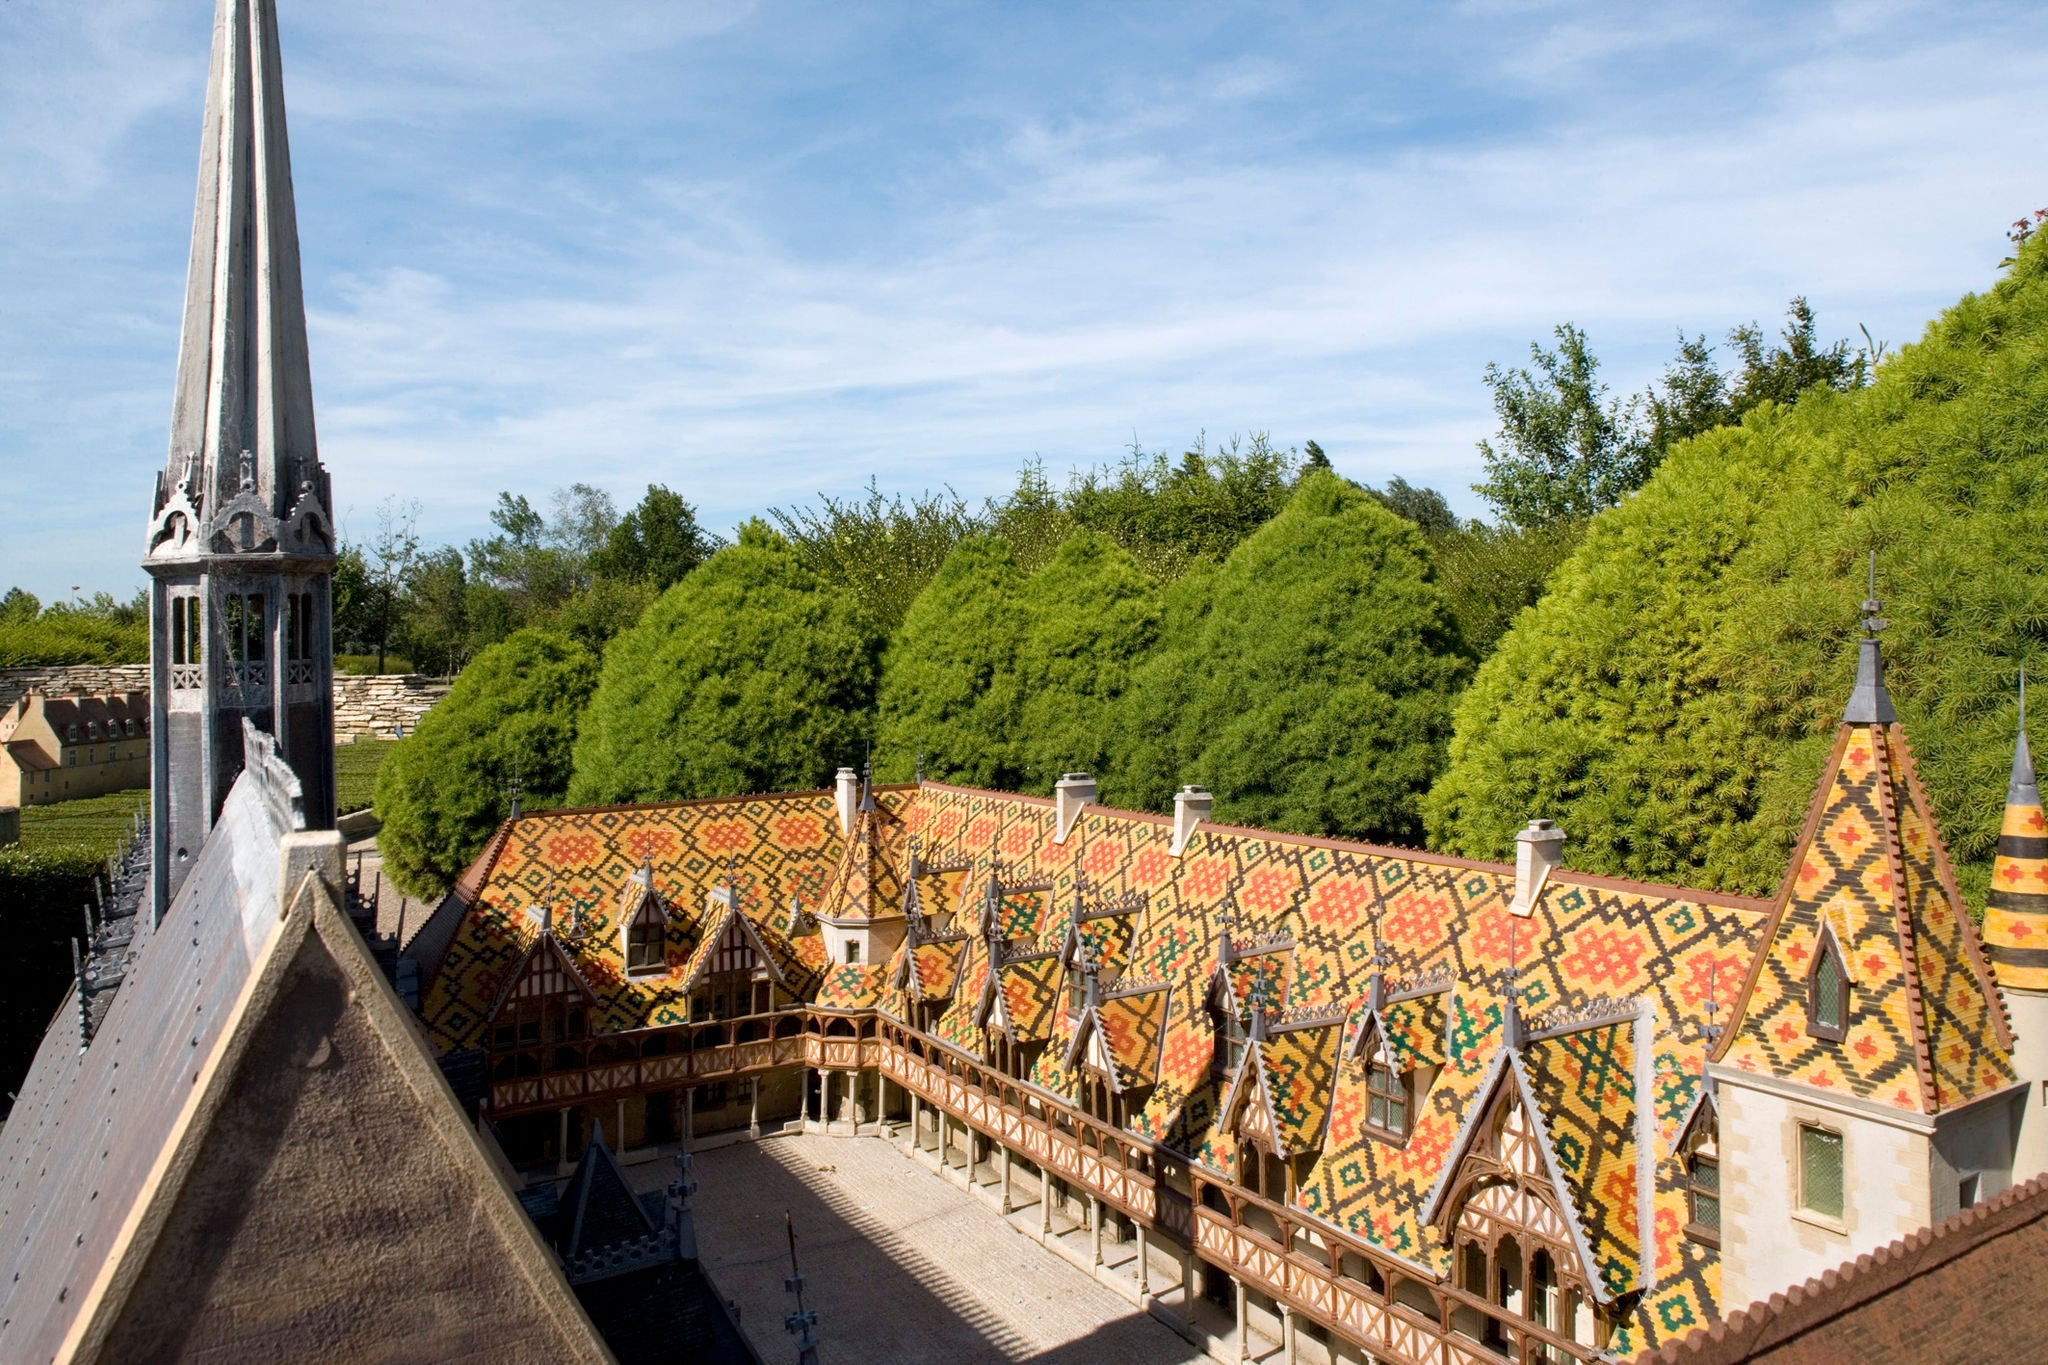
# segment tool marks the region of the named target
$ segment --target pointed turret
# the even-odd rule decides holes
[[[1984,936],[2011,1023],[2014,1068],[2020,1078],[2037,1086],[2048,1081],[2048,829],[2026,735],[2024,678],[2022,674],[2014,754],[1984,920]],[[2013,1166],[2013,1180],[2022,1181],[2048,1170],[2048,1111],[2036,1102],[2023,1107]]]
[[[154,907],[160,916],[191,867],[241,764],[241,719],[273,735],[301,782],[308,827],[325,829],[334,820],[331,691],[331,576],[335,555],[331,494],[317,453],[274,0],[218,0],[204,122],[193,233],[167,465],[156,480],[143,563],[152,578]]]
[[[2025,730],[2024,693],[2022,689],[2021,711],[2007,796],[1983,925],[1998,982],[2004,990],[2048,991],[2048,820],[2044,815]]]
[[[1963,1187],[1944,1152],[2011,1133],[2011,1119],[1995,1098],[2016,1093],[2012,1036],[1905,735],[1885,688],[1875,591],[1867,601],[1856,685],[1772,912],[1711,1068],[1724,1146],[1756,1157],[1724,1166],[1723,1289],[1727,1302],[1757,1297],[1954,1213]],[[1801,1228],[1815,1222],[1832,1232],[1820,1242],[1801,1241]]]

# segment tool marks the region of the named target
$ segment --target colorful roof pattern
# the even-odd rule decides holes
[[[1044,1041],[1053,1036],[1053,1023],[1058,1011],[1065,974],[1056,954],[1041,952],[1002,962],[997,971],[999,1013],[992,1017],[990,1026],[1002,1029],[1015,1043]]]
[[[439,1047],[472,1045],[482,997],[534,940],[529,909],[551,884],[574,896],[582,932],[562,941],[599,998],[604,1029],[674,1021],[677,995],[611,976],[620,936],[604,911],[643,857],[671,907],[671,978],[698,945],[706,886],[732,878],[741,912],[805,997],[841,1010],[938,1004],[930,1032],[959,1049],[988,1057],[994,1035],[1042,1043],[1029,1079],[1057,1094],[1075,1095],[1087,1057],[1108,1055],[1133,1128],[1228,1176],[1236,1171],[1240,1135],[1225,1120],[1228,1081],[1215,1073],[1216,1007],[1264,1015],[1239,1087],[1259,1108],[1245,1122],[1306,1163],[1297,1206],[1435,1274],[1449,1267],[1428,1207],[1490,1087],[1512,1072],[1601,1291],[1645,1290],[1615,1349],[1637,1349],[1713,1319],[1718,1293],[1718,1253],[1686,1237],[1679,1130],[1702,1096],[1711,1022],[1723,1024],[1728,1062],[1921,1110],[1961,1103],[2011,1082],[2005,1026],[1904,741],[1894,724],[1845,724],[1784,891],[1775,903],[1556,872],[1526,919],[1509,914],[1514,874],[1498,865],[1204,823],[1202,838],[1175,857],[1169,819],[1088,805],[1059,843],[1051,801],[940,785],[877,789],[865,875],[875,885],[918,859],[900,894],[905,907],[954,906],[959,937],[916,930],[892,965],[827,967],[809,914],[830,915],[865,835],[843,838],[829,792],[521,817],[464,880],[474,894],[425,1009]],[[1823,922],[1841,941],[1853,981],[1854,1013],[1842,1044],[1806,1036],[1803,974]],[[1374,1033],[1414,1080],[1412,1123],[1399,1143],[1368,1127],[1362,1037]],[[1508,1050],[1504,990],[1523,1019],[1559,1021]],[[1092,991],[1073,976],[1082,957],[1103,963]],[[1075,990],[1093,1002],[1073,1016],[1064,1007]]]
[[[2048,991],[2048,830],[2026,736],[2022,714],[1984,921],[1984,937],[1999,985],[2008,989]]]
[[[1144,1089],[1156,1083],[1172,1004],[1172,987],[1165,983],[1141,983],[1101,998],[1087,1013],[1082,1026],[1098,1030],[1112,1064],[1116,1089],[1120,1092]]]
[[[1842,1092],[1914,1113],[1936,1113],[2015,1083],[2004,1020],[1960,895],[1956,890],[1899,726],[1843,724],[1770,928],[1768,948],[1756,955],[1723,1060],[1733,1066]],[[1846,1036],[1836,1041],[1808,1029],[1806,976],[1825,931],[1838,943],[1850,983]]]
[[[912,970],[908,983],[913,998],[925,1001],[947,1000],[951,997],[973,940],[964,936],[921,942],[910,948],[908,957]]]

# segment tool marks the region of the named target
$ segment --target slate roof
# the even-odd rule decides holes
[[[73,1001],[56,1013],[0,1140],[0,1359],[140,1359],[186,1343],[245,1358],[352,1357],[401,1345],[423,1358],[453,1358],[487,1329],[505,1360],[604,1360],[606,1353],[425,1052],[407,1016],[336,900],[341,884],[340,836],[294,835],[295,810],[267,735],[244,729],[246,766],[162,923],[137,915],[125,974],[87,1046]],[[290,835],[332,855],[280,901],[280,846]]]

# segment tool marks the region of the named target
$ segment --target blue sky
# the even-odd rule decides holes
[[[1288,446],[1314,437],[1350,477],[1435,484],[1466,513],[1492,411],[1479,374],[1567,318],[1587,327],[1617,392],[1641,387],[1688,332],[1777,320],[1792,293],[1809,295],[1825,333],[1908,341],[1949,301],[1994,279],[2008,221],[2048,202],[2038,139],[2048,8],[2030,4],[1588,5],[1525,2],[1352,5],[760,4],[643,0],[279,0],[320,436],[347,531],[366,536],[387,494],[419,499],[430,541],[467,540],[502,487],[537,495],[582,479],[632,502],[649,481],[676,487],[721,531],[754,512],[864,485],[999,494],[1034,454],[1053,470],[1257,430]],[[0,580],[51,597],[134,589],[152,471],[164,458],[212,0],[0,0]]]

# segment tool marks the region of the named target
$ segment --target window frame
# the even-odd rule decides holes
[[[1798,1119],[1795,1142],[1796,1155],[1795,1208],[1802,1217],[1838,1228],[1846,1223],[1849,1165],[1847,1158],[1846,1133],[1813,1120]],[[1837,1145],[1839,1172],[1837,1194],[1838,1208],[1833,1211],[1815,1205],[1809,1179],[1809,1137],[1831,1138]]]
[[[1846,960],[1832,931],[1824,928],[1807,975],[1806,990],[1806,1030],[1809,1036],[1837,1042],[1845,1041],[1852,1009],[1851,1002],[1852,984],[1847,971]],[[1832,971],[1838,981],[1837,1018],[1833,1023],[1822,1017],[1820,1007],[1820,991],[1821,975],[1824,970]]]
[[[1701,1122],[1681,1143],[1681,1185],[1686,1195],[1687,1224],[1684,1230],[1687,1237],[1696,1242],[1718,1248],[1721,1244],[1721,1216],[1724,1209],[1716,1126],[1710,1122]],[[1716,1219],[1711,1226],[1698,1218],[1699,1201],[1703,1198],[1712,1200]],[[1715,1171],[1710,1189],[1699,1179],[1697,1171],[1702,1164]],[[1711,1149],[1710,1153],[1702,1153],[1703,1148]]]
[[[1382,1046],[1365,1059],[1367,1104],[1365,1126],[1376,1135],[1398,1144],[1405,1144],[1414,1129],[1414,1070],[1400,1068],[1390,1052]],[[1390,1113],[1396,1102],[1400,1107],[1402,1122],[1398,1125],[1383,1120],[1382,1113]],[[1386,1087],[1378,1083],[1383,1075],[1390,1083]]]

